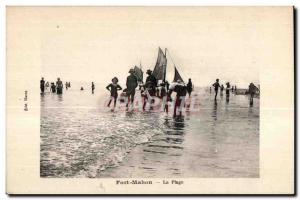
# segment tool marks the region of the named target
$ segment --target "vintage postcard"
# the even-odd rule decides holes
[[[7,31],[7,172],[7,194],[213,194],[294,194],[294,10],[292,6],[280,7],[67,7],[28,7],[8,6],[6,10]]]

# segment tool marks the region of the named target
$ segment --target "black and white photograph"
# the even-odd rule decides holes
[[[253,182],[252,187],[236,188],[236,193],[252,193],[273,192],[257,185],[266,185],[262,178],[272,177],[283,181],[283,192],[290,191],[286,180],[294,177],[290,168],[281,168],[285,173],[278,173],[270,167],[280,168],[281,164],[274,166],[270,163],[284,163],[291,166],[292,145],[286,145],[287,149],[273,157],[268,156],[277,140],[276,136],[283,137],[276,132],[288,132],[281,144],[293,144],[292,124],[279,120],[279,116],[287,121],[293,116],[293,79],[293,56],[293,7],[117,7],[85,6],[71,7],[65,6],[23,7],[13,6],[7,8],[7,98],[12,100],[7,102],[8,112],[8,131],[17,133],[9,141],[13,146],[25,140],[28,144],[27,150],[34,152],[24,166],[33,166],[35,179],[42,184],[53,181],[71,181],[82,180],[93,183],[98,181],[113,180],[114,187],[120,188],[124,185],[156,185],[148,193],[160,192],[159,188],[162,184],[162,193],[170,191],[176,192],[176,188],[164,190],[167,184],[184,186],[189,180],[202,181],[225,181],[210,191],[202,187],[198,193],[235,193],[233,188],[218,189],[221,185]],[[10,155],[11,163],[18,163],[16,154],[22,155],[20,148]],[[179,189],[178,193],[197,193],[196,185],[189,190]],[[31,145],[29,139],[22,140],[22,130],[33,137]],[[53,193],[57,190],[49,188],[44,190]],[[278,81],[283,81],[282,89],[278,87]],[[278,128],[270,128],[271,123],[274,127],[277,121]],[[130,192],[122,188],[119,192]],[[17,122],[11,119],[25,119]]]

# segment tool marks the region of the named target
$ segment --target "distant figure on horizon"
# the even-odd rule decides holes
[[[256,92],[260,90],[251,82],[249,86],[248,93],[249,91],[250,97],[250,106],[253,106],[253,99]]]
[[[236,84],[234,89],[236,94],[237,90],[237,86],[236,87]]]
[[[187,86],[187,91],[189,95],[190,98],[191,95],[192,90],[193,92],[193,85],[191,81],[191,78],[189,78],[188,82],[186,88]]]
[[[40,86],[41,94],[44,94],[45,86],[45,81],[43,77],[42,77],[40,81]]]
[[[214,98],[216,102],[217,98],[218,90],[220,86],[219,81],[219,79],[216,79],[216,81],[212,86],[214,87],[215,91],[215,98]]]
[[[82,91],[85,89],[82,87],[79,89]]]
[[[118,83],[118,79],[119,78],[115,77],[112,79],[112,83],[107,86],[106,89],[109,90],[111,95],[110,100],[107,106],[108,107],[110,107],[110,105],[113,99],[114,101],[114,107],[115,109],[117,99],[118,97],[118,90],[122,90],[121,86]]]
[[[229,102],[230,92],[230,84],[228,81],[226,84],[226,102]]]
[[[51,86],[50,90],[52,93],[56,93],[56,87],[54,83],[55,82],[51,82]]]
[[[209,90],[211,94],[211,87],[209,87]]]
[[[92,83],[92,87],[91,85],[92,93],[93,94],[94,94],[95,86],[93,81]]]
[[[63,92],[63,84],[61,80],[59,79],[61,78],[57,78],[56,87],[57,94],[62,94]]]
[[[135,90],[138,85],[137,78],[134,74],[134,69],[130,69],[129,71],[130,75],[127,77],[126,84],[127,90],[126,94],[128,98],[128,102],[127,102],[126,106],[128,109],[129,102],[131,102],[131,106],[132,105],[134,101],[135,91]]]
[[[66,91],[68,88],[68,82],[65,83]]]
[[[171,99],[171,95],[173,91],[176,92],[176,97],[175,101],[173,117],[175,118],[177,115],[177,111],[179,111],[179,116],[182,116],[182,109],[185,105],[185,99],[187,92],[187,87],[179,80],[177,80],[177,84],[171,86],[171,87],[168,93],[168,99]]]
[[[234,86],[232,86],[232,92],[234,92]]]

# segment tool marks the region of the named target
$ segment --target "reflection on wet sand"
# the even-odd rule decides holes
[[[150,111],[146,112],[116,112],[106,111],[97,106],[98,102],[94,94],[91,99],[81,97],[81,93],[71,95],[67,93],[63,96],[53,95],[46,95],[41,98],[41,176],[52,177],[161,177],[258,177],[259,134],[259,104],[249,107],[247,98],[243,96],[232,96],[229,103],[221,99],[214,100],[214,96],[206,93],[200,95],[201,110],[197,113],[188,112],[185,116],[174,118],[163,113]],[[83,105],[95,105],[95,107],[76,108]]]

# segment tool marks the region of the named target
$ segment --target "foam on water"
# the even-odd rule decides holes
[[[139,177],[155,177],[174,176],[182,177],[186,176],[193,177],[256,177],[258,173],[258,152],[259,102],[255,101],[254,107],[249,109],[247,97],[241,96],[233,96],[230,103],[226,103],[220,96],[217,105],[213,103],[213,95],[201,90],[197,94],[196,103],[201,109],[195,113],[188,113],[184,120],[175,120],[160,112],[144,112],[136,111],[128,112],[121,110],[113,112],[103,106],[108,96],[103,89],[96,90],[94,96],[90,90],[81,91],[73,86],[61,96],[55,94],[47,93],[41,97],[41,135],[40,176],[45,177]],[[124,164],[124,157],[129,158]]]

